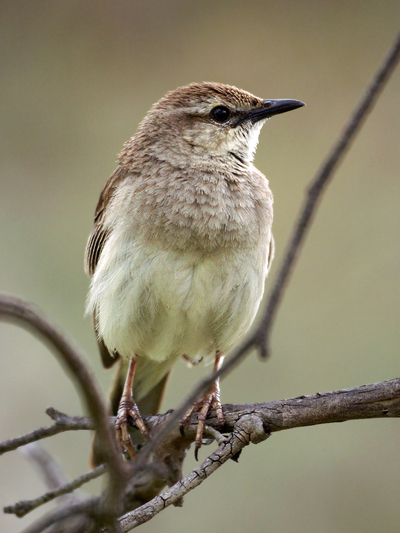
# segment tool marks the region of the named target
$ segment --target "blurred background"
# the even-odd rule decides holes
[[[101,368],[90,319],[83,317],[88,281],[83,271],[83,255],[99,193],[114,167],[117,154],[152,104],[166,92],[193,81],[216,81],[236,85],[264,98],[293,98],[305,101],[308,107],[271,119],[263,129],[255,163],[269,178],[275,199],[274,233],[277,251],[267,291],[279,265],[308,183],[319,167],[399,30],[400,6],[399,0],[363,1],[210,1],[158,0],[2,1],[0,23],[2,125],[0,131],[0,290],[19,295],[35,303],[84,349],[106,391],[112,375]],[[325,194],[278,315],[272,338],[272,357],[266,364],[253,355],[222,383],[222,403],[261,402],[361,385],[399,376],[400,254],[400,70],[396,72]],[[274,434],[266,443],[245,449],[238,464],[231,462],[186,497],[183,509],[169,508],[141,528],[142,533],[172,531],[197,533],[212,530],[312,533],[399,531],[399,421],[377,420],[313,427]],[[14,437],[50,423],[43,411],[49,405],[73,415],[83,412],[74,385],[49,350],[20,328],[0,323],[0,440]],[[18,451],[0,457],[1,506],[40,495],[45,489],[34,469]],[[70,433],[42,442],[72,478],[87,470],[90,435]],[[186,369],[183,362],[176,365],[163,408],[172,409],[209,368]],[[0,530],[5,533],[21,531],[51,505],[21,519],[0,514]],[[195,465],[191,450],[186,472]],[[98,492],[100,482],[87,488]]]

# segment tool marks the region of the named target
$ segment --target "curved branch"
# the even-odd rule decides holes
[[[36,308],[22,299],[8,295],[0,294],[0,319],[19,323],[46,342],[67,368],[72,376],[74,383],[85,402],[87,409],[104,444],[104,451],[109,469],[110,483],[107,502],[111,514],[119,514],[110,510],[119,508],[125,484],[128,480],[127,469],[122,461],[115,437],[114,430],[109,420],[106,407],[101,390],[94,375],[86,364],[84,354],[70,343],[57,327],[51,324],[49,320]]]

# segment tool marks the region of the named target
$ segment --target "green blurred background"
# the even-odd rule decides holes
[[[0,20],[1,66],[1,108],[0,289],[34,301],[84,348],[105,389],[112,377],[101,368],[90,320],[82,318],[88,283],[83,271],[83,254],[99,192],[115,166],[116,155],[153,102],[167,91],[193,81],[216,81],[236,85],[264,98],[293,98],[305,101],[308,107],[274,118],[263,128],[255,164],[269,177],[275,198],[274,232],[277,249],[271,281],[280,262],[306,188],[400,28],[400,1],[267,1],[193,2],[180,0],[114,1],[2,1]],[[265,364],[254,355],[222,383],[223,403],[260,402],[360,385],[399,376],[400,250],[400,74],[397,70],[326,193],[280,309],[272,340],[273,357]],[[168,531],[199,533],[205,530],[313,533],[399,531],[399,422],[395,420],[360,421],[277,433],[265,443],[245,450],[238,465],[231,462],[185,498],[183,509],[170,508],[141,528],[142,533]],[[34,338],[12,325],[0,324],[0,368],[1,440],[22,434],[49,423],[43,411],[50,405],[74,415],[82,408],[74,387],[52,354]],[[14,452],[0,458],[1,506],[40,495],[45,487],[21,453]],[[63,465],[71,478],[87,470],[89,434],[64,434],[42,443]],[[204,367],[189,371],[182,361],[173,372],[164,407],[173,408],[205,372]],[[17,532],[43,513],[43,508],[23,519],[0,515],[0,531]],[[191,451],[187,469],[195,465]]]

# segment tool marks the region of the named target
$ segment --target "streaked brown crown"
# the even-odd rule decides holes
[[[189,85],[178,88],[168,93],[155,104],[154,108],[164,109],[174,107],[183,107],[188,106],[195,101],[205,102],[214,101],[216,97],[223,103],[240,108],[252,108],[262,104],[262,100],[248,92],[229,85],[211,82],[204,82],[202,83],[193,83]]]

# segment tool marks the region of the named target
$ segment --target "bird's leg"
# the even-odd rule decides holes
[[[180,423],[181,432],[184,432],[188,425],[190,419],[193,413],[200,411],[198,418],[198,423],[195,442],[195,456],[197,460],[198,452],[201,446],[205,423],[206,418],[211,407],[214,408],[218,419],[221,424],[224,424],[224,418],[220,398],[219,378],[217,378],[211,386],[207,393],[203,397],[196,401],[182,419]],[[224,356],[218,352],[216,354],[214,366],[214,372],[218,371],[222,365]]]
[[[148,439],[148,431],[141,416],[138,408],[134,400],[132,391],[137,359],[132,358],[130,361],[126,378],[123,391],[119,405],[116,422],[115,423],[117,438],[125,452],[126,449],[133,460],[135,453],[128,429],[128,417],[131,417],[145,439]]]

